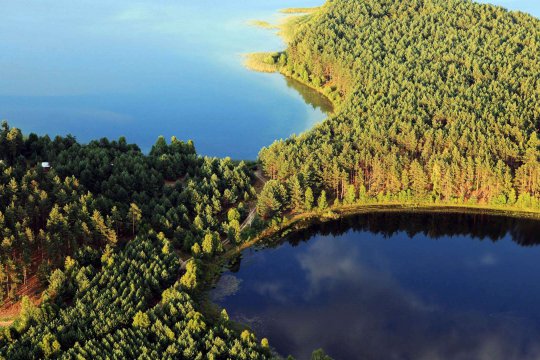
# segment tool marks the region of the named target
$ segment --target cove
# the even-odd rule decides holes
[[[260,74],[244,68],[242,54],[254,51],[271,51],[285,49],[283,42],[274,32],[249,25],[250,20],[261,19],[276,22],[283,16],[278,14],[279,8],[321,5],[321,0],[259,1],[230,0],[225,2],[206,0],[188,2],[142,1],[134,2],[123,0],[112,3],[102,0],[90,2],[54,1],[48,0],[33,4],[14,2],[3,4],[3,20],[0,26],[0,40],[3,50],[0,56],[0,119],[7,119],[12,126],[40,134],[73,134],[82,142],[107,137],[114,139],[124,136],[147,152],[159,135],[194,141],[199,154],[244,159],[255,159],[260,148],[274,141],[306,130],[326,117],[324,99],[277,74]]]
[[[259,337],[268,337],[272,346],[283,356],[290,354],[299,359],[307,359],[312,350],[321,347],[335,359],[533,359],[540,357],[540,285],[536,276],[540,272],[539,221],[481,214],[382,213],[355,216],[332,222],[313,226],[308,230],[287,237],[281,242],[246,250],[228,266],[210,295],[213,300],[226,309],[233,320],[251,327]]]

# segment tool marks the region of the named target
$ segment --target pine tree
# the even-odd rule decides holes
[[[144,328],[148,328],[151,325],[150,320],[147,314],[141,311],[138,311],[133,318],[133,322],[132,323],[134,327]]]
[[[305,192],[305,195],[304,208],[306,211],[310,211],[313,209],[314,199],[313,191],[312,191],[311,187],[308,187]]]
[[[322,190],[317,202],[319,211],[320,210],[324,210],[328,208],[328,204],[326,196],[326,191],[324,190]]]
[[[204,237],[202,244],[202,249],[204,254],[211,256],[213,253],[215,249],[214,242],[214,237],[212,233],[207,233]]]
[[[410,166],[410,170],[411,186],[412,189],[419,198],[425,195],[427,190],[428,182],[426,174],[417,160],[413,160]]]
[[[233,208],[228,211],[227,216],[229,222],[232,222],[233,220],[240,221],[240,215],[239,211],[235,208]]]
[[[345,198],[345,204],[354,204],[356,200],[356,189],[353,184],[349,184],[347,187]]]
[[[304,196],[299,178],[297,177],[299,176],[293,176],[291,181],[290,182],[289,186],[290,192],[290,197],[291,207],[293,211],[296,211],[301,209],[304,205]]]
[[[135,235],[135,230],[136,226],[140,221],[142,218],[142,213],[138,206],[134,203],[131,203],[130,206],[128,214],[130,220],[132,224],[132,234]]]
[[[284,210],[286,210],[288,202],[288,194],[286,188],[277,180],[269,180],[264,186],[258,198],[257,209],[258,214],[266,218],[270,218],[281,215]]]

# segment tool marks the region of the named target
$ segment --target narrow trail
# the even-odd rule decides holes
[[[251,226],[252,223],[255,218],[256,214],[256,201],[255,201],[251,204],[248,215],[244,221],[242,223],[239,230],[243,231],[246,227]],[[258,183],[254,185],[258,186],[257,185],[261,187],[264,186],[264,185],[267,181],[264,177],[261,169],[257,169],[254,173],[255,176]],[[223,241],[223,245],[227,245],[231,242],[228,238]]]
[[[254,219],[256,214],[256,208],[254,205],[252,209],[251,207],[249,214],[241,225],[240,228],[241,231],[245,229],[248,226],[250,226]]]
[[[262,170],[261,169],[257,169],[254,173],[258,180],[264,185],[267,181],[262,174]]]
[[[240,226],[240,231],[242,231],[246,228],[251,225],[255,218],[256,214],[256,200],[250,205],[248,216],[244,220]],[[255,185],[259,185],[261,188],[268,181],[264,177],[261,169],[258,169],[254,172],[257,182]],[[181,259],[181,270],[185,270],[188,262],[194,257],[190,257],[184,261]],[[222,243],[224,246],[230,244],[230,239],[226,238]]]
[[[186,270],[187,263],[194,257],[191,257],[189,258],[188,259],[184,261],[181,258],[180,260],[181,264],[180,269],[181,271]]]

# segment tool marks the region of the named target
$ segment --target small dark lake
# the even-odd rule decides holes
[[[249,325],[260,338],[268,337],[271,345],[282,355],[292,354],[298,359],[307,359],[312,350],[321,347],[336,359],[540,359],[540,246],[540,221],[474,214],[403,214],[393,213],[358,216],[313,227],[308,231],[288,237],[280,244],[256,250],[250,249],[233,261],[211,294],[213,300],[226,309],[233,320]]]

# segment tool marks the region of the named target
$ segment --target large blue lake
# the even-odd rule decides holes
[[[45,0],[3,2],[0,26],[0,118],[25,131],[51,135],[72,133],[82,142],[105,136],[115,138],[123,135],[146,150],[162,135],[194,140],[199,152],[208,155],[255,159],[260,148],[279,138],[304,131],[325,117],[328,106],[325,102],[306,103],[301,92],[308,91],[278,75],[251,72],[243,67],[242,53],[283,49],[284,45],[274,32],[249,25],[251,19],[279,21],[278,9],[293,6],[317,6],[322,0],[283,0],[261,1],[236,0],[160,1],[88,1]],[[313,102],[314,95],[305,97]]]

